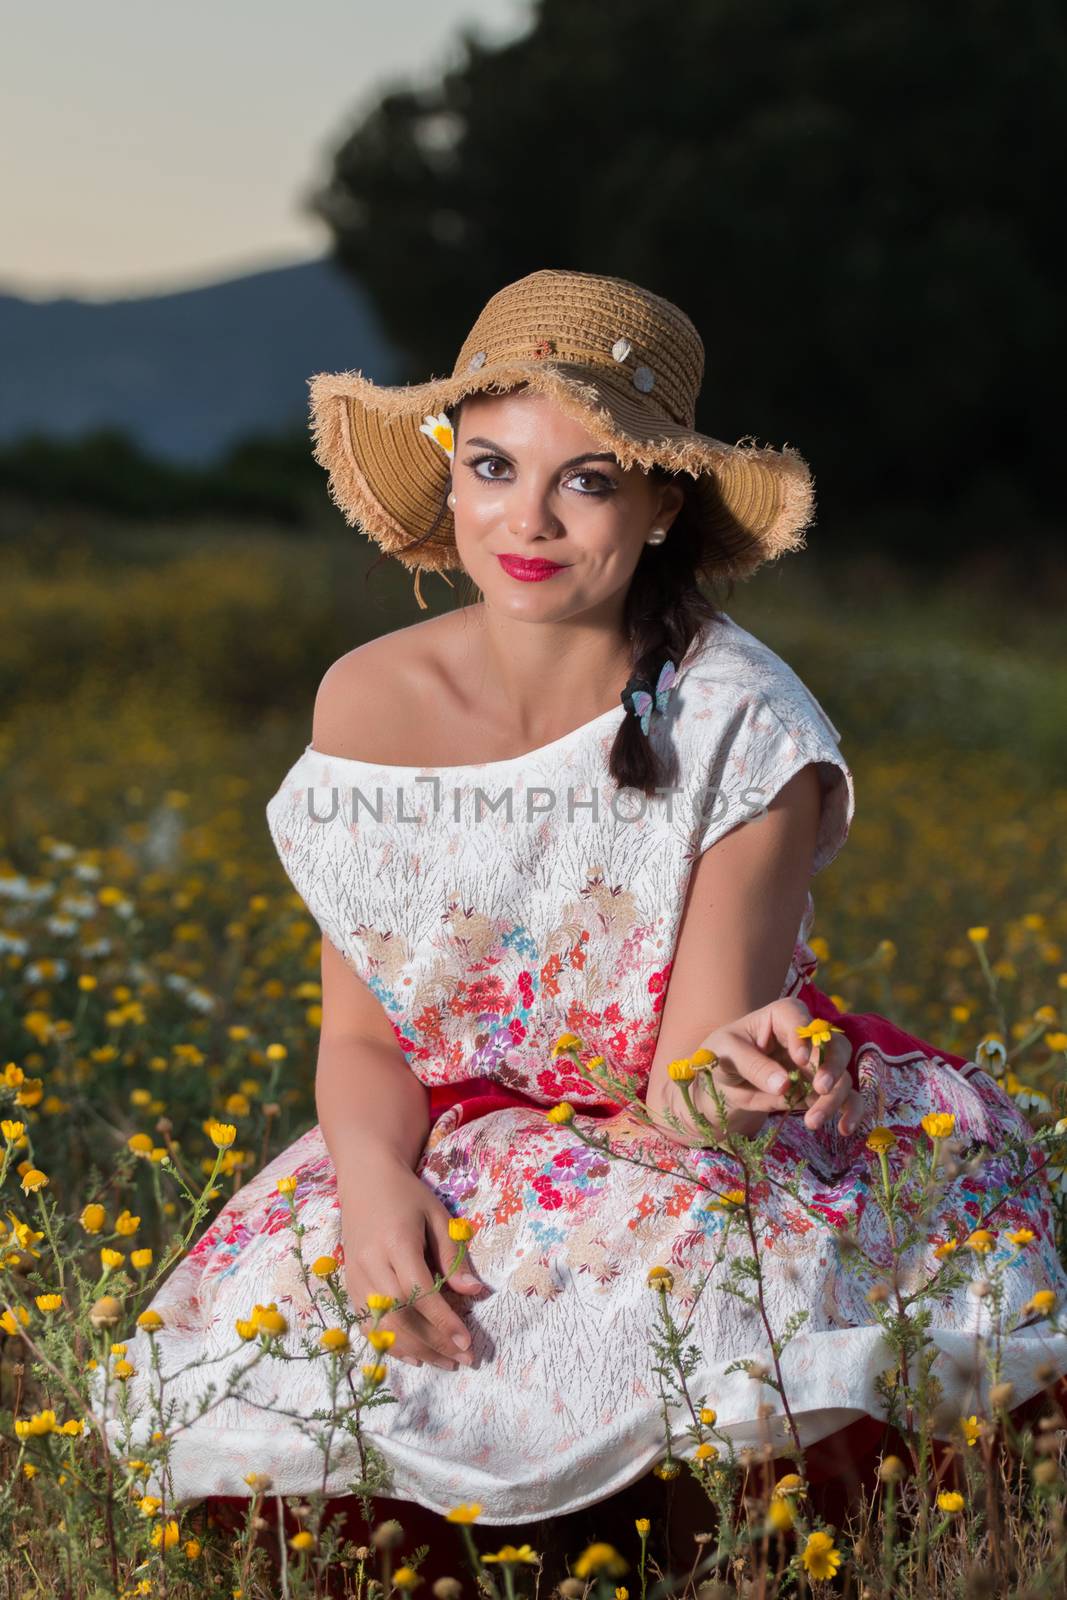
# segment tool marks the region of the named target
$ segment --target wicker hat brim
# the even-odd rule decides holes
[[[745,438],[733,446],[659,415],[653,401],[624,382],[614,383],[601,367],[537,360],[485,364],[476,372],[409,385],[379,386],[358,370],[314,375],[308,382],[314,459],[328,472],[329,495],[351,525],[358,526],[405,566],[434,572],[460,568],[451,510],[442,504],[451,468],[447,454],[419,428],[425,418],[476,392],[504,392],[520,383],[551,397],[563,412],[583,423],[604,448],[615,453],[623,470],[656,465],[694,476],[696,501],[709,537],[708,570],[738,578],[747,577],[762,564],[801,547],[814,513],[814,484],[808,465],[794,448],[762,448]],[[436,532],[415,550],[411,545],[426,536],[439,516]]]

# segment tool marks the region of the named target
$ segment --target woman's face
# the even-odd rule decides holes
[[[582,424],[560,411],[548,395],[526,389],[500,395],[474,394],[464,399],[456,433],[452,474],[457,548],[463,566],[491,605],[513,615],[557,620],[595,608],[625,593],[652,528],[668,528],[685,500],[680,485],[654,483],[639,466],[624,472]],[[530,581],[537,568],[522,563],[550,563],[549,576]]]

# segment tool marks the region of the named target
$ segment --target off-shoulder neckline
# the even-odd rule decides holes
[[[630,714],[621,703],[613,707],[546,744],[510,757],[488,761],[446,764],[402,764],[373,761],[362,758],[342,756],[318,750],[309,741],[298,760],[312,759],[343,768],[358,768],[365,771],[417,774],[454,773],[473,771],[483,772],[506,769],[519,763],[533,760],[569,744],[580,737],[612,721],[620,724],[625,716]],[[694,665],[707,643],[706,631],[701,628],[679,669],[678,679]],[[726,622],[734,627],[733,619],[726,616]]]
[[[341,767],[355,767],[378,772],[437,773],[497,770],[539,757],[568,743],[611,719],[621,720],[627,713],[621,704],[614,707],[554,740],[516,756],[489,761],[447,764],[404,764],[377,762],[355,757],[344,757],[317,750],[309,741],[303,756]]]

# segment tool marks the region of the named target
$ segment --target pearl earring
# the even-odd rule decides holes
[[[454,509],[456,502],[455,494],[451,491],[447,498],[447,502],[450,508]]]
[[[667,536],[667,530],[660,528],[654,528],[645,542],[648,544],[658,545],[663,543]]]

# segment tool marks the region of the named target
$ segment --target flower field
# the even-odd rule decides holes
[[[883,1459],[875,1491],[833,1523],[806,1490],[803,1450],[772,1473],[766,1452],[735,1452],[707,1398],[689,1392],[690,1357],[668,1267],[649,1273],[662,1333],[647,1359],[664,1383],[663,1484],[686,1476],[705,1511],[703,1532],[682,1551],[653,1517],[640,1515],[549,1561],[538,1541],[508,1543],[465,1501],[450,1512],[455,1560],[442,1564],[373,1505],[388,1485],[373,1445],[362,1456],[366,1539],[341,1538],[315,1495],[281,1509],[267,1470],[249,1475],[248,1514],[235,1531],[166,1501],[166,1425],[135,1453],[108,1452],[88,1400],[101,1384],[121,1394],[133,1330],[158,1333],[148,1302],[228,1197],[315,1121],[314,1076],[320,1003],[318,931],[274,859],[262,808],[309,735],[313,690],[329,662],[361,639],[415,619],[404,582],[364,586],[349,543],[212,539],[185,550],[173,539],[93,553],[65,546],[56,565],[16,564],[0,661],[5,697],[0,798],[0,1597],[289,1596],[483,1593],[496,1600],[561,1588],[566,1600],[848,1594],[861,1597],[1058,1595],[1067,1587],[1067,1431],[1052,1370],[1036,1417],[1016,1429],[992,1348],[988,1407],[951,1420],[949,1448],[918,1328],[889,1284],[872,1301],[896,1363],[884,1395],[902,1444]],[[743,590],[726,609],[791,661],[831,714],[856,777],[857,819],[841,858],[814,885],[819,982],[842,1011],[874,1010],[986,1067],[1025,1114],[1032,1130],[1018,1161],[1048,1161],[1061,1253],[1067,1261],[1067,756],[1067,659],[1053,619],[993,593],[922,595],[887,584],[872,610],[869,573],[809,579]],[[303,1356],[329,1365],[341,1426],[351,1434],[389,1391],[389,1304],[357,1322],[331,1257],[301,1265],[322,1324]],[[913,1129],[915,1158],[901,1174],[892,1129],[873,1127],[867,1141],[875,1186],[889,1215],[914,1225],[957,1162],[950,1117]],[[941,1261],[995,1308],[1001,1281],[1032,1240],[982,1219]],[[748,1230],[767,1134],[732,1146],[753,1184],[707,1197]],[[232,1339],[267,1361],[287,1329],[277,1305],[249,1306]],[[1067,1331],[1067,1311],[1051,1290],[1035,1292],[1026,1315]],[[742,1291],[758,1296],[759,1246],[755,1228]],[[695,1057],[671,1071],[683,1094],[707,1063]],[[748,1375],[781,1398],[774,1367]],[[299,1254],[300,1216],[279,1185]],[[452,1236],[461,1252],[471,1229],[457,1217]]]

